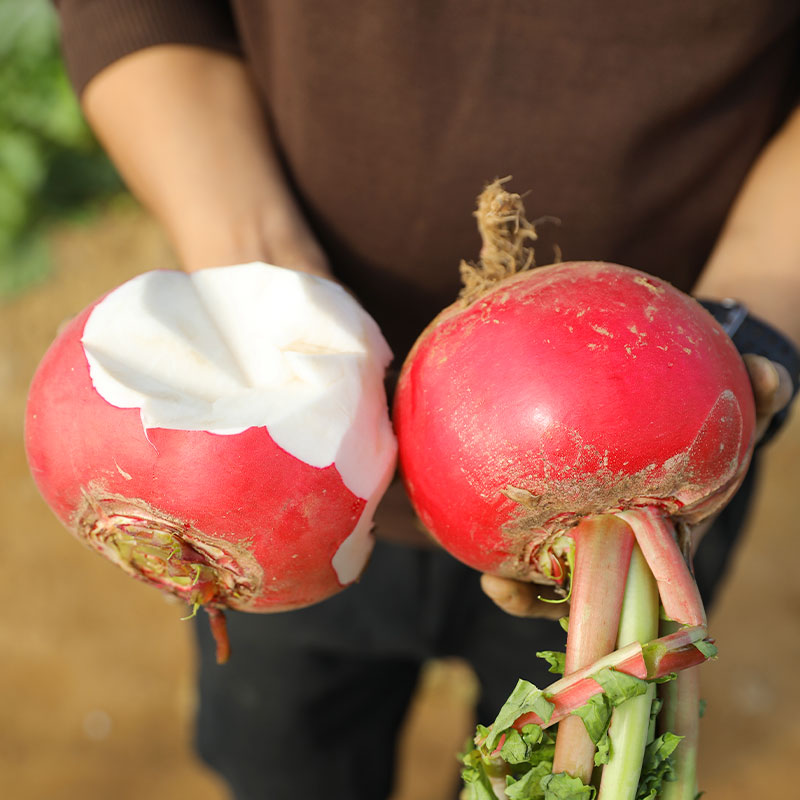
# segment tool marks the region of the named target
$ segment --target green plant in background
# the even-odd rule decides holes
[[[46,226],[56,219],[85,214],[98,206],[98,201],[122,190],[121,181],[93,138],[82,117],[61,60],[56,17],[49,0],[0,0],[0,297],[15,292],[46,274],[50,263],[45,233]]]

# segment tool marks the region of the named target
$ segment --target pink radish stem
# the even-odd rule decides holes
[[[668,617],[683,625],[705,625],[707,620],[699,591],[677,542],[673,523],[660,511],[653,507],[618,512],[617,516],[629,524],[657,583],[662,604]]]
[[[521,715],[512,726],[519,730],[528,724],[537,724],[544,728],[554,725],[585,704],[593,696],[602,692],[602,687],[591,677],[601,670],[610,668],[643,680],[652,680],[691,668],[705,661],[708,657],[695,645],[699,643],[710,643],[705,626],[686,628],[643,645],[635,642],[613,652],[555,682],[542,691],[545,697],[554,706],[552,714],[546,721],[533,712]]]
[[[612,515],[599,515],[583,519],[573,533],[575,544],[575,564],[571,584],[572,597],[565,666],[566,676],[610,653],[615,647],[627,573],[634,541],[633,533],[627,523]],[[564,719],[558,730],[553,766],[553,773],[565,772],[589,783],[594,765],[595,745],[580,718],[575,716]]]

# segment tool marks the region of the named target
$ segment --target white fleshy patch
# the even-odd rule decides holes
[[[337,579],[341,585],[345,586],[356,580],[362,572],[366,565],[375,543],[374,538],[371,534],[372,524],[372,513],[368,514],[365,510],[353,532],[342,542],[332,558],[331,563],[337,575]]]
[[[336,573],[339,584],[348,585],[357,579],[365,568],[374,546],[375,541],[372,535],[373,517],[379,502],[392,479],[394,471],[394,464],[390,463],[379,478],[379,482],[372,492],[354,529],[351,533],[340,545],[333,557],[331,563]]]
[[[120,408],[139,408],[144,428],[203,430],[229,436],[253,427],[266,427],[276,444],[297,458],[319,469],[335,464],[346,486],[359,497],[369,499],[394,464],[396,445],[386,407],[382,378],[392,355],[375,322],[344,289],[329,280],[265,264],[255,263],[194,272],[159,271],[142,274],[110,293],[92,310],[81,337],[94,387],[107,402]]]

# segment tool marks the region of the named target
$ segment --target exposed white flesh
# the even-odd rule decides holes
[[[107,402],[120,408],[139,408],[144,428],[202,430],[221,435],[234,435],[252,427],[266,427],[273,440],[294,457],[318,469],[335,464],[347,488],[365,500],[383,488],[393,468],[396,446],[387,411],[382,377],[392,355],[375,322],[346,291],[334,283],[311,275],[258,263],[195,272],[159,271],[142,274],[110,293],[93,310],[85,326],[82,339],[94,388]]]
[[[358,579],[367,564],[376,540],[372,535],[373,517],[378,504],[390,482],[394,471],[394,467],[392,463],[381,478],[380,483],[369,499],[354,529],[350,534],[339,546],[331,561],[332,566],[340,584],[347,585]]]

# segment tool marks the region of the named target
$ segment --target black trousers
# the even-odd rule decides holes
[[[480,590],[477,574],[440,550],[420,550],[379,542],[361,582],[315,607],[275,615],[227,614],[233,656],[222,668],[214,663],[214,646],[203,619],[199,620],[199,708],[197,720],[197,749],[204,760],[227,780],[237,800],[297,800],[300,796],[334,800],[386,800],[392,789],[396,736],[424,661],[439,656],[461,656],[473,666],[481,686],[478,720],[488,725],[521,676],[543,687],[554,679],[535,655],[538,650],[565,648],[565,635],[557,622],[514,618],[500,611]],[[704,540],[695,562],[696,576],[705,600],[710,603],[742,525],[754,481],[752,469],[747,481]]]

